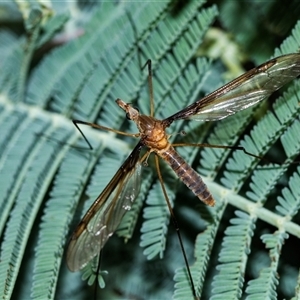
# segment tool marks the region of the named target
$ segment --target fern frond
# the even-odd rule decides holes
[[[71,151],[66,160],[60,165],[60,169],[56,177],[53,190],[51,192],[51,196],[44,211],[43,221],[41,225],[39,236],[39,243],[36,248],[36,254],[32,287],[31,292],[31,297],[35,300],[47,295],[48,299],[54,299],[58,277],[57,276],[61,263],[63,250],[61,241],[65,241],[73,212],[77,204],[76,199],[84,187],[82,179],[89,174],[88,170],[91,166],[93,162],[91,155],[84,155],[76,150]]]
[[[219,189],[210,188],[211,192],[213,193],[218,204],[215,209],[216,210],[199,208],[201,217],[206,220],[207,226],[205,230],[199,234],[196,239],[195,244],[194,256],[196,260],[190,268],[195,287],[197,297],[206,296],[206,293],[203,289],[204,283],[207,275],[208,265],[210,260],[212,247],[215,242],[216,237],[218,230],[218,225],[221,218],[224,212],[225,206],[221,200],[221,196]],[[174,277],[175,285],[174,299],[189,299],[193,297],[192,293],[191,284],[187,275],[186,267],[182,268],[178,268]]]
[[[120,139],[113,133],[96,132],[82,126],[82,130],[94,147],[90,151],[67,117],[89,121],[120,130],[138,131],[124,117],[123,113],[114,102],[117,97],[140,108],[141,113],[149,114],[149,96],[147,82],[147,70],[140,71],[140,64],[152,59],[155,115],[159,119],[167,117],[212,91],[223,83],[222,74],[226,70],[221,60],[210,61],[194,56],[217,14],[216,6],[204,7],[204,1],[188,1],[136,2],[123,2],[117,5],[112,2],[67,4],[56,2],[53,8],[38,4],[34,7],[25,2],[18,2],[25,26],[13,29],[18,35],[2,27],[0,33],[0,129],[0,225],[1,239],[0,288],[2,299],[25,299],[30,298],[91,299],[91,289],[80,278],[80,272],[73,274],[66,269],[63,252],[70,229],[74,229],[73,218],[78,220],[104,188],[133,146],[130,138]],[[170,140],[175,143],[199,143],[245,147],[247,151],[266,158],[261,161],[251,158],[239,150],[195,147],[177,147],[178,151],[192,167],[207,176],[203,179],[216,200],[215,208],[204,207],[161,162],[163,178],[179,224],[197,295],[202,298],[256,298],[271,297],[299,298],[299,262],[295,259],[290,265],[286,257],[287,250],[296,251],[300,230],[298,223],[299,205],[299,168],[295,167],[300,150],[299,129],[299,82],[295,80],[271,106],[266,105],[245,111],[216,123],[176,122],[169,127]],[[102,299],[123,298],[168,299],[172,297],[174,286],[172,279],[176,268],[174,298],[179,299],[191,299],[192,293],[177,239],[169,226],[170,219],[163,194],[149,157],[149,167],[143,169],[141,192],[131,210],[126,213],[117,233],[125,238],[126,244],[114,234],[103,248],[102,270],[96,277],[92,264],[87,266],[83,276],[89,285],[96,280],[107,287],[99,292]],[[243,6],[237,0],[223,5],[221,0],[220,6],[225,26],[240,23],[233,31],[247,44],[256,39],[255,47],[247,47],[249,57],[266,60],[272,46],[258,52],[270,38],[258,31],[259,19],[248,23]],[[277,55],[299,51],[300,21],[276,53]],[[273,31],[269,35],[278,38],[276,32],[286,35],[268,19]],[[276,5],[272,2],[260,6],[266,12],[270,12]],[[182,10],[174,14],[173,8],[180,2]],[[253,258],[263,252],[263,264]],[[251,4],[249,15],[259,10],[253,10],[257,4]],[[266,160],[274,161],[282,164],[265,164]],[[164,256],[161,260],[145,259]],[[252,28],[238,32],[246,25]],[[293,19],[284,15],[281,20]],[[231,14],[236,8],[240,14]],[[261,237],[264,243],[256,243]],[[288,288],[283,286],[288,281]]]
[[[161,259],[166,246],[166,234],[168,230],[169,220],[169,212],[165,202],[164,196],[159,182],[157,182],[152,188],[147,196],[146,202],[148,206],[144,209],[143,216],[145,220],[142,225],[141,232],[142,232],[140,245],[145,248],[144,253],[148,259],[152,259],[158,255]],[[167,186],[166,187],[167,193],[173,190]],[[173,206],[174,198],[168,198]],[[174,187],[174,177],[172,186]],[[170,182],[171,177],[167,179]]]
[[[67,13],[59,13],[55,15],[44,23],[42,23],[42,33],[43,33],[39,38],[36,47],[38,49],[42,46],[44,45],[52,39],[57,32],[59,32],[69,19],[70,15],[66,12]]]
[[[0,29],[0,41],[1,53],[0,51],[1,59],[1,68],[3,68],[4,63],[11,52],[14,48],[18,42],[16,34],[15,35],[12,31]]]
[[[4,291],[3,298],[8,300],[11,296],[12,292],[28,240],[32,226],[48,188],[49,182],[53,176],[57,167],[61,161],[64,150],[62,151],[60,156],[55,155],[60,145],[56,143],[52,144],[43,139],[38,140],[38,133],[45,131],[45,128],[49,126],[49,119],[46,118],[42,119],[37,116],[36,111],[27,111],[26,120],[22,123],[24,131],[20,132],[16,131],[12,131],[13,138],[8,146],[6,154],[3,158],[4,164],[2,165],[6,170],[11,168],[13,176],[17,178],[16,181],[19,187],[14,187],[16,192],[6,198],[7,202],[2,212],[2,217],[5,221],[8,217],[8,209],[10,209],[10,217],[7,222],[3,240],[1,247],[1,257],[2,263],[0,267],[0,271],[2,278],[0,290]],[[70,134],[63,126],[62,128],[58,127],[51,127],[46,133],[51,134],[52,130],[60,129],[58,137],[66,140]],[[4,180],[11,180],[6,182],[6,186],[14,184],[14,180],[8,177]],[[13,147],[17,140],[23,147],[20,153],[20,147]],[[19,160],[13,158],[19,155],[23,155],[22,165]],[[15,207],[11,208],[12,204]]]
[[[216,267],[218,274],[214,276],[212,293],[214,298],[221,298],[222,296],[228,299],[240,298],[242,294],[241,288],[244,282],[244,273],[246,268],[247,258],[250,251],[249,247],[255,226],[255,218],[252,217],[240,211],[235,212],[236,217],[230,220],[231,225],[226,229],[225,234],[226,235],[222,243],[222,248],[219,255],[219,261],[221,264]]]
[[[293,51],[297,52],[299,49],[300,25],[300,21],[298,20],[293,29],[290,36],[286,38],[280,47],[276,49],[274,55],[276,56],[281,55],[285,53],[290,53]]]
[[[246,136],[244,140],[242,140],[240,144],[249,152],[258,155],[262,155],[266,153],[277,140],[281,137],[283,146],[293,150],[286,150],[287,159],[292,159],[299,151],[299,141],[294,137],[297,137],[293,128],[297,127],[297,121],[293,117],[299,113],[299,108],[293,103],[300,95],[297,95],[297,89],[293,88],[294,93],[286,94],[278,100],[278,104],[274,106],[275,116],[269,112],[257,124],[250,132],[250,136]],[[226,176],[222,179],[222,183],[226,186],[233,188],[238,189],[241,182],[243,182],[242,177],[247,176],[252,168],[255,166],[255,158],[246,155],[240,151],[235,151],[233,154],[233,159],[230,159],[227,166],[228,172],[223,173]],[[281,119],[281,114],[286,119],[288,113],[290,117],[289,122],[284,122],[280,123],[277,119]],[[230,173],[230,170],[244,170],[239,173]],[[284,141],[284,137],[290,137],[290,143]],[[282,134],[285,130],[286,132]]]
[[[270,256],[271,266],[263,269],[260,274],[260,276],[256,279],[249,281],[248,286],[246,289],[247,297],[245,298],[250,300],[259,299],[279,299],[276,290],[279,283],[277,272],[280,254],[284,242],[289,236],[284,232],[279,232],[279,231],[272,234],[264,234],[261,238],[266,245],[266,248],[271,250],[269,252]]]
[[[266,197],[274,187],[276,181],[277,182],[278,181],[280,177],[284,172],[284,170],[277,165],[274,164],[266,166],[261,166],[259,167],[255,170],[251,179],[252,181],[250,184],[251,191],[248,191],[246,194],[249,198],[250,199],[258,203],[264,203]]]
[[[277,212],[282,215],[286,217],[292,217],[297,214],[298,211],[300,207],[300,199],[299,190],[300,178],[299,173],[300,169],[298,166],[297,170],[290,179],[289,182],[289,188],[284,188],[282,191],[283,197],[278,197],[278,201],[280,205],[277,205],[276,208]]]

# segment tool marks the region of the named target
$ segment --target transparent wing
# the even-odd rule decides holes
[[[110,236],[114,233],[126,211],[130,210],[132,205],[138,194],[140,189],[141,165],[139,161],[139,156],[142,145],[139,143],[116,173],[112,179],[87,212],[73,233],[68,246],[67,253],[67,262],[68,268],[72,271],[76,271],[82,268],[94,257],[99,253]]]
[[[277,57],[249,71],[198,101],[190,105],[184,109],[164,120],[165,124],[170,124],[175,120],[189,118],[202,121],[213,121],[222,119],[239,111],[247,108],[257,103],[267,97],[272,93],[296,77],[300,75],[300,54],[298,53]]]

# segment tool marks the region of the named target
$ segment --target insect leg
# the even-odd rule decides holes
[[[165,187],[161,173],[159,163],[159,159],[157,155],[155,155],[155,162],[158,176],[162,189],[165,198],[167,203],[171,218],[172,221],[176,231],[179,240],[181,251],[182,249],[183,256],[186,266],[191,286],[194,299],[199,299],[196,295],[195,287],[189,266],[185,250],[183,244],[178,224],[168,196]]]
[[[187,146],[198,147],[219,148],[224,149],[239,150],[244,152],[245,154],[258,159],[267,163],[272,163],[280,165],[284,164],[284,162],[273,161],[266,158],[252,153],[247,151],[244,146],[233,146],[217,145],[209,144],[203,143],[205,144],[184,143],[175,143],[171,145],[174,147],[178,147]],[[290,162],[293,164],[299,164],[299,161],[293,161],[295,162]]]
[[[72,120],[73,123],[77,129],[81,134],[91,149],[93,149],[93,148],[82,131],[78,125],[79,124],[86,125],[97,129],[101,129],[109,131],[122,135],[133,137],[139,137],[139,132],[138,134],[134,134],[128,133],[114,129],[100,125],[93,123],[83,121],[79,120]]]

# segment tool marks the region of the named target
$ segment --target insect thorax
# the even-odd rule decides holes
[[[139,118],[136,123],[141,135],[141,137],[145,145],[146,146],[154,150],[160,150],[166,148],[169,143],[168,140],[168,136],[165,131],[165,127],[161,121],[154,118],[150,116],[142,115],[140,115]]]

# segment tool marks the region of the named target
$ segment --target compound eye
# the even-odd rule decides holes
[[[139,109],[136,107],[132,106],[131,108],[132,108],[131,110],[134,115],[140,114],[138,113],[140,112]],[[133,120],[130,118],[130,114],[128,113],[126,113],[126,118],[129,120]],[[137,112],[134,112],[132,109],[133,109]],[[130,105],[130,103],[127,104]]]
[[[126,118],[129,120],[131,120],[130,115],[129,113],[126,113]],[[132,107],[134,108],[139,114],[139,109],[137,107]]]

